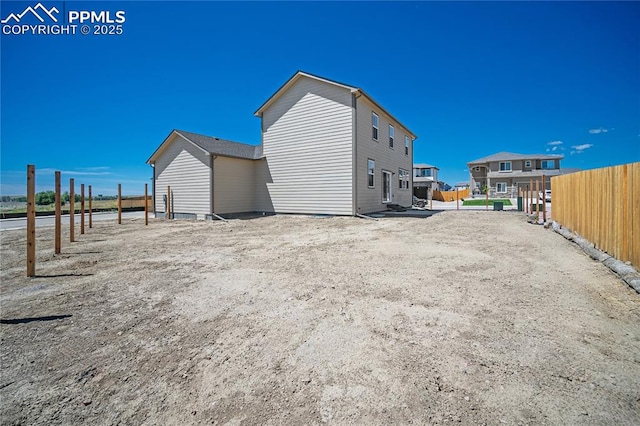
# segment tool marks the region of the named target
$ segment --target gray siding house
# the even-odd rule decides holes
[[[519,187],[523,189],[532,182],[538,182],[541,189],[542,178],[544,174],[546,188],[551,189],[550,180],[552,176],[557,176],[564,173],[560,168],[560,161],[565,157],[561,155],[532,154],[528,155],[501,152],[466,163],[470,174],[470,188],[474,194],[488,191],[490,197],[514,198],[518,196]]]
[[[165,198],[168,185],[172,193],[172,210],[177,216],[205,218],[218,215],[254,212],[353,215],[386,210],[386,204],[412,205],[412,166],[414,134],[368,95],[362,89],[299,71],[274,93],[254,114],[262,120],[262,143],[256,146],[175,130],[169,135],[147,162],[154,167],[154,191],[156,214],[161,216],[166,210]]]

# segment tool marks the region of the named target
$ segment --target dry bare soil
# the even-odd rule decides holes
[[[458,422],[465,424],[640,424],[640,297],[600,263],[590,260],[578,248],[551,231],[527,223],[524,216],[513,212],[444,212],[427,219],[397,218],[374,221],[346,217],[330,218],[280,216],[225,222],[153,221],[146,228],[141,220],[127,220],[122,225],[99,223],[71,245],[66,235],[62,255],[53,256],[53,228],[38,229],[38,278],[25,278],[25,231],[2,231],[0,416],[2,424],[363,424],[436,424]]]

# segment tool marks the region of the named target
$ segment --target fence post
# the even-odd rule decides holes
[[[459,189],[460,188],[456,187],[456,196],[455,194],[456,200],[456,210],[459,210]]]
[[[69,209],[70,225],[70,242],[75,242],[74,233],[74,225],[75,203],[74,183],[74,179],[70,178],[70,186],[69,205],[70,211]]]
[[[90,184],[88,187],[88,195],[89,201],[88,199],[89,206],[89,210],[88,214],[89,218],[89,227],[91,230],[92,226],[92,187]]]
[[[34,277],[35,275],[36,252],[35,223],[36,214],[35,209],[35,165],[27,165],[27,277]]]
[[[144,198],[144,205],[145,221],[145,225],[148,225],[148,185],[149,184],[145,183]]]
[[[485,205],[487,212],[489,209],[488,210],[489,201],[488,203],[489,197],[489,189],[487,188],[485,192]]]
[[[535,182],[535,195],[536,211],[538,219],[539,222],[540,213],[539,194],[540,194],[539,189],[539,182],[537,179]]]
[[[61,254],[61,171],[55,171],[55,213],[54,250],[54,254]]]
[[[628,214],[629,210],[627,205],[628,201],[628,165],[624,164],[622,168],[622,224],[621,235],[622,239],[621,246],[621,260],[625,262],[631,259],[629,248],[629,223],[632,221]]]
[[[546,223],[547,218],[546,201],[546,184],[545,180],[546,178],[544,174],[542,176],[542,184],[543,204],[544,208],[543,213],[543,223]]]
[[[171,193],[170,186],[168,186],[167,189],[167,219],[171,219]]]
[[[81,184],[81,234],[84,234],[85,230],[85,207],[84,188],[84,184]]]
[[[121,188],[121,184],[118,184],[117,204],[118,211],[118,215],[117,220],[118,224],[121,224],[122,210],[122,205]]]

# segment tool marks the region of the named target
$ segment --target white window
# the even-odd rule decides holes
[[[375,161],[370,159],[368,159],[368,185],[371,189],[372,188],[376,185],[374,185],[375,179]]]
[[[405,149],[405,155],[408,155],[409,153],[409,137],[407,136],[404,137]]]
[[[379,119],[377,114],[373,112],[372,113],[372,136],[373,140],[378,140],[378,131]]]
[[[389,147],[392,148],[394,147],[394,127],[391,125],[389,125]]]
[[[399,169],[399,189],[408,190],[409,188],[409,171],[403,169]]]
[[[496,185],[496,192],[499,193],[506,193],[507,191],[507,187],[505,182],[498,182]]]
[[[480,172],[481,168],[479,166],[475,166],[473,170],[476,172]]]
[[[503,172],[507,172],[512,170],[510,161],[505,161],[507,162],[500,162],[499,165],[499,171]]]
[[[555,160],[542,160],[541,163],[541,168],[544,169],[554,169],[555,167]]]
[[[525,168],[531,168],[531,162],[530,160],[526,160],[525,163]]]

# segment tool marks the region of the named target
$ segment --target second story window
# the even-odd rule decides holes
[[[541,168],[544,169],[555,169],[555,161],[553,160],[542,160],[541,163]]]
[[[394,147],[394,127],[391,125],[389,125],[389,147],[392,148]]]
[[[405,155],[409,155],[409,137],[407,136],[404,137],[405,149]]]
[[[531,162],[530,160],[526,160],[524,165],[526,169],[527,168],[531,168]]]
[[[379,119],[377,114],[373,112],[372,113],[372,136],[373,140],[378,140],[378,133]]]
[[[500,162],[499,165],[499,171],[502,172],[509,172],[512,170],[510,161],[505,161],[507,162]]]

